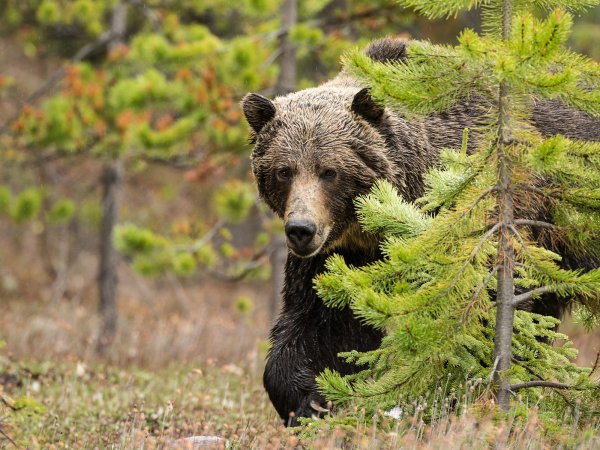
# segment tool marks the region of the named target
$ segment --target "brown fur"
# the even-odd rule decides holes
[[[253,130],[252,166],[261,198],[288,224],[299,218],[306,222],[314,223],[316,231],[310,243],[304,249],[292,248],[286,266],[283,310],[271,334],[272,345],[264,375],[265,386],[274,405],[286,424],[294,424],[298,416],[310,416],[319,412],[311,406],[311,402],[324,403],[315,386],[314,377],[326,367],[347,373],[357,370],[336,357],[342,351],[371,349],[379,345],[380,333],[361,324],[348,309],[334,310],[326,308],[317,297],[312,285],[313,278],[324,270],[324,260],[334,251],[344,257],[347,263],[358,267],[380,258],[378,237],[364,233],[357,224],[353,202],[355,196],[368,193],[376,179],[385,179],[391,182],[406,200],[413,201],[423,194],[425,172],[437,163],[442,148],[460,148],[463,129],[481,124],[481,107],[474,103],[463,102],[450,111],[419,120],[409,120],[376,104],[357,80],[343,72],[334,79],[318,87],[304,90],[270,100],[256,94],[248,94],[242,102],[244,113]],[[537,104],[531,121],[546,135],[561,133],[573,138],[600,140],[600,123],[585,114],[570,110],[560,103],[547,102]],[[365,51],[371,58],[380,61],[400,61],[406,57],[406,45],[403,41],[385,39],[374,43]],[[558,301],[550,301],[548,312],[558,316],[563,307]]]

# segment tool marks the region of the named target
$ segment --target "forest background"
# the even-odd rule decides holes
[[[284,251],[280,223],[259,203],[249,170],[248,130],[239,111],[239,99],[250,90],[271,96],[318,84],[339,72],[341,54],[372,39],[390,35],[450,44],[464,27],[480,28],[478,11],[434,23],[398,6],[394,1],[330,0],[245,0],[235,3],[218,0],[101,0],[4,0],[0,6],[0,260],[0,382],[8,392],[39,405],[39,429],[18,420],[0,426],[16,441],[37,433],[40,443],[60,442],[68,426],[57,425],[53,435],[40,435],[41,423],[48,427],[52,402],[65,400],[51,382],[74,376],[85,379],[91,371],[149,390],[148,372],[175,380],[199,370],[207,380],[192,380],[186,389],[199,391],[211,377],[221,381],[212,400],[197,400],[193,411],[222,407],[227,395],[238,396],[230,384],[246,385],[249,398],[261,399],[258,407],[272,423],[276,423],[259,383],[269,326],[277,311]],[[180,421],[164,418],[171,394],[159,399],[144,414],[134,394],[107,408],[106,416],[125,416],[96,426],[112,429],[108,439],[122,439],[123,430],[143,432],[145,436],[179,435],[207,428],[197,414]],[[576,18],[571,45],[575,50],[600,60],[600,11],[597,7]],[[600,335],[587,334],[567,322],[565,326],[580,350],[579,362],[591,365],[600,347]],[[225,434],[222,423],[208,430]]]

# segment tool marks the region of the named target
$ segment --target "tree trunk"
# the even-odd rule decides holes
[[[275,95],[284,95],[295,90],[297,69],[296,62],[296,50],[294,45],[289,41],[289,29],[295,25],[297,21],[297,0],[284,0],[281,8],[282,24],[282,32],[279,42],[281,52],[279,60],[279,74],[275,88]],[[274,247],[270,255],[270,260],[272,271],[272,282],[271,317],[273,319],[277,316],[279,308],[281,295],[284,285],[284,269],[288,251],[285,241],[281,236],[272,236]]]
[[[293,91],[296,87],[296,75],[297,71],[296,62],[296,50],[295,46],[289,39],[289,30],[297,23],[297,0],[284,0],[281,7],[282,25],[282,33],[279,42],[281,52],[279,60],[279,66],[280,70],[275,90],[275,95],[282,95]]]
[[[102,218],[100,236],[98,283],[99,295],[99,310],[102,321],[97,347],[98,353],[103,353],[113,342],[116,332],[118,320],[118,314],[116,298],[116,293],[118,280],[117,275],[117,256],[113,244],[113,232],[118,219],[118,205],[122,181],[122,163],[118,160],[106,164],[103,170],[101,182],[103,187],[102,208]]]
[[[284,286],[284,280],[285,276],[284,271],[286,261],[288,253],[287,246],[285,240],[282,236],[274,236],[274,247],[270,255],[270,260],[272,271],[272,278],[271,282],[272,286],[272,298],[270,311],[272,320],[276,317],[279,311],[280,299]]]
[[[106,163],[101,176],[102,192],[102,216],[99,247],[98,289],[99,293],[99,311],[101,318],[101,326],[96,349],[99,354],[103,354],[110,346],[115,338],[118,322],[118,312],[116,295],[118,282],[117,271],[117,255],[113,245],[113,236],[114,228],[118,221],[119,200],[122,183],[122,162],[118,156],[113,161]],[[122,43],[126,31],[127,19],[127,3],[118,3],[113,10],[111,25],[111,33],[113,37],[110,44],[111,48]]]
[[[498,252],[498,281],[496,303],[496,325],[494,343],[494,379],[496,386],[496,397],[501,409],[508,410],[510,402],[510,384],[505,375],[505,371],[511,367],[512,347],[512,340],[515,310],[513,305],[514,293],[514,250],[512,246],[510,234],[514,224],[514,211],[512,191],[512,171],[510,159],[506,152],[510,135],[508,105],[508,87],[506,83],[502,82],[499,89],[498,140],[497,139],[499,167],[499,190],[497,198],[499,213],[499,218],[501,222]],[[511,12],[511,0],[503,0],[502,21],[503,25],[502,34],[503,39],[507,40],[510,34]]]

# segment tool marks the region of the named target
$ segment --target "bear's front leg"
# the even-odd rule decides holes
[[[286,426],[297,426],[299,417],[321,417],[327,412],[325,398],[318,392],[315,379],[319,372],[313,361],[298,342],[291,342],[285,343],[275,342],[269,354],[263,378],[265,388],[272,403]]]

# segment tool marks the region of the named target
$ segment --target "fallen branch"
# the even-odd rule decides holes
[[[1,427],[0,428],[0,434],[6,439],[16,448],[21,448],[12,438],[3,431]]]

